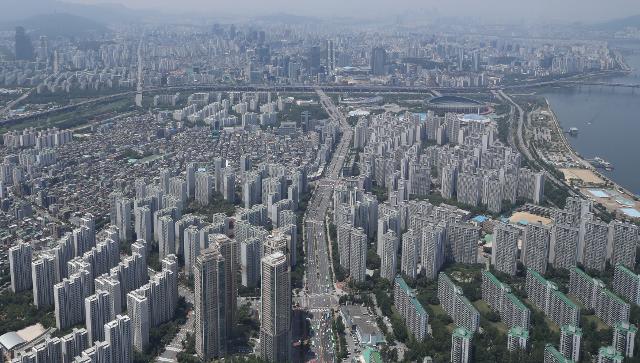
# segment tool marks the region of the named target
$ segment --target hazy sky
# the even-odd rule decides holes
[[[640,14],[640,0],[66,0],[64,1],[88,4],[105,3],[120,3],[132,8],[149,8],[172,11],[180,10],[213,13],[257,15],[256,13],[270,14],[283,12],[301,15],[339,15],[356,16],[360,15],[371,16],[394,14],[417,9],[436,10],[442,16],[459,15],[468,16],[477,15],[488,20],[503,20],[511,18],[517,21],[524,19],[540,19],[589,22],[606,20],[618,17]]]

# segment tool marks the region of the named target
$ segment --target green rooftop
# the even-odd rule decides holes
[[[412,291],[403,278],[399,276],[398,275],[395,279],[395,282],[399,285],[401,289],[408,293],[409,293]]]
[[[427,315],[426,311],[425,310],[421,304],[417,299],[418,298],[413,297],[412,299],[411,297],[411,302],[417,311],[419,315]]]
[[[519,310],[523,311],[525,310],[529,310],[515,295],[511,293],[507,293],[506,296],[518,309]]]
[[[519,326],[514,326],[509,330],[508,335],[520,338],[528,339],[529,337],[529,331]]]
[[[604,347],[600,347],[598,356],[601,357],[608,359],[617,361],[622,362],[623,358],[617,350],[612,346],[608,346]]]
[[[370,347],[368,347],[363,351],[362,355],[365,363],[383,363],[380,352]]]
[[[574,361],[566,358],[553,346],[550,344],[546,344],[545,349],[545,355],[546,357],[546,353],[550,353],[554,358],[556,362],[565,363],[574,363]]]
[[[472,339],[473,334],[470,331],[463,327],[458,327],[452,332],[453,336],[465,339]]]
[[[625,266],[621,264],[617,264],[615,268],[634,278],[639,279],[640,279],[640,275],[637,274],[629,269]]]
[[[565,325],[561,327],[561,331],[569,333],[569,334],[582,336],[582,329],[573,325]]]
[[[628,322],[619,322],[615,324],[615,330],[627,332],[637,333],[638,329],[635,325]]]

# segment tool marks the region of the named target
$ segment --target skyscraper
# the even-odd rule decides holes
[[[334,44],[333,40],[329,39],[330,40],[326,40],[327,55],[326,62],[327,70],[331,72],[335,69],[336,63],[336,57]]]
[[[29,61],[34,59],[34,49],[30,37],[26,33],[24,27],[18,26],[15,30],[15,56],[16,60],[25,60]]]
[[[559,268],[568,269],[576,265],[577,261],[577,253],[579,237],[579,232],[578,228],[563,224],[554,224],[551,230],[551,234],[549,254],[549,260],[553,265],[554,268]]]
[[[522,251],[522,260],[524,265],[542,274],[546,274],[549,251],[550,241],[550,236],[551,232],[550,228],[541,224],[530,223],[525,227]]]
[[[397,263],[397,257],[398,239],[394,231],[390,230],[383,235],[383,241],[381,254],[381,258],[380,277],[386,279],[390,282],[392,282],[396,275]]]
[[[158,232],[159,258],[163,258],[167,256],[176,252],[175,239],[175,223],[173,217],[166,215],[159,218],[158,223]]]
[[[435,226],[428,226],[422,229],[422,241],[421,264],[427,278],[432,279],[436,278],[445,260],[445,252],[446,230],[445,225],[439,225]]]
[[[270,362],[287,362],[291,360],[291,293],[290,270],[286,256],[280,252],[263,257],[261,264],[261,279],[262,283],[261,294],[261,302],[260,349],[260,358]]]
[[[415,278],[417,273],[417,266],[422,235],[412,229],[410,229],[402,235],[402,244],[401,267],[401,272],[412,278]]]
[[[133,363],[132,340],[132,323],[130,317],[126,315],[117,315],[115,319],[103,325],[104,332],[103,334],[106,342],[110,345],[111,351],[111,363]]]
[[[11,289],[14,293],[26,290],[32,288],[32,249],[30,244],[26,243],[19,243],[19,244],[10,248],[8,256],[9,258],[10,276],[11,280]]]
[[[54,304],[53,287],[56,282],[55,267],[55,263],[53,257],[46,255],[40,259],[32,263],[32,280],[34,305],[39,308],[51,306]]]
[[[153,234],[153,225],[152,214],[150,208],[146,206],[142,206],[134,209],[134,218],[136,238],[141,239],[148,243],[152,242]]]
[[[225,260],[216,245],[212,245],[201,253],[196,259],[194,267],[194,276],[195,298],[194,307],[195,315],[194,328],[196,343],[196,352],[199,358],[206,361],[226,355],[227,341],[227,325],[226,321],[228,318],[225,294],[227,289],[225,273]]]
[[[108,293],[104,291],[100,291],[95,294],[85,298],[85,320],[88,337],[90,343],[104,340],[104,325],[111,320],[112,317],[111,304]]]
[[[362,228],[351,229],[350,248],[350,269],[349,267],[350,275],[350,280],[356,283],[365,281],[367,246],[367,237]]]
[[[517,247],[520,230],[512,225],[501,222],[497,222],[494,227],[494,239],[492,248],[491,263],[495,266],[496,270],[513,276],[516,274],[517,262]]]
[[[611,262],[611,265],[621,264],[629,268],[634,268],[636,260],[636,248],[639,241],[638,233],[639,227],[631,223],[614,220],[609,223],[609,231],[607,249],[607,255]]]
[[[321,48],[318,46],[312,46],[309,51],[308,61],[310,74],[312,75],[316,75],[319,73],[321,64]]]
[[[370,60],[371,73],[375,76],[382,76],[386,74],[385,65],[386,67],[387,57],[386,50],[381,47],[373,47],[371,54],[371,62]]]
[[[226,314],[226,329],[229,334],[236,322],[237,306],[238,280],[239,276],[239,262],[240,258],[239,247],[237,241],[221,234],[209,235],[209,242],[210,246],[217,246],[219,253],[223,256],[224,260],[225,274],[225,287],[224,291]]]
[[[142,353],[147,346],[149,341],[149,330],[150,326],[149,317],[149,300],[145,297],[134,291],[127,294],[127,313],[131,318],[132,322],[131,333],[131,338],[133,347]]]
[[[116,215],[115,224],[119,230],[119,237],[121,241],[126,242],[131,241],[132,237],[132,226],[131,215],[132,201],[127,198],[119,198],[115,200],[115,204]]]
[[[585,268],[603,271],[605,267],[608,233],[608,225],[592,216],[591,218],[581,223],[580,236],[578,250],[578,261],[582,263]]]

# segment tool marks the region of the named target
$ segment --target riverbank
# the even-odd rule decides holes
[[[574,173],[569,177],[565,176],[565,182],[584,197],[592,200],[596,203],[600,203],[610,212],[625,218],[635,219],[639,219],[640,213],[640,199],[638,195],[617,183],[612,179],[602,173],[583,158],[581,154],[573,148],[566,135],[555,112],[553,110],[547,98],[545,97],[546,107],[551,119],[555,131],[561,139],[563,144],[569,155],[576,165],[576,169],[581,169],[587,171],[600,179],[603,183],[595,180],[587,174]],[[550,165],[564,174],[567,169],[560,168],[555,165]],[[578,184],[575,179],[581,179]]]

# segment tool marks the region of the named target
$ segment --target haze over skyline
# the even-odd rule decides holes
[[[267,2],[255,0],[240,0],[231,2],[200,0],[184,0],[178,2],[174,0],[70,0],[69,2],[84,4],[119,4],[135,9],[150,9],[164,11],[174,11],[208,13],[224,15],[228,14],[252,16],[262,14],[285,13],[313,16],[371,17],[392,16],[418,10],[429,12],[439,16],[474,16],[487,21],[514,22],[547,20],[551,22],[599,22],[632,15],[640,14],[640,2],[633,0],[612,0],[605,2],[594,0],[540,0],[533,2],[502,0],[454,0],[445,2],[437,0],[398,0],[391,2],[384,0],[329,0],[311,3],[307,1],[275,0]]]

